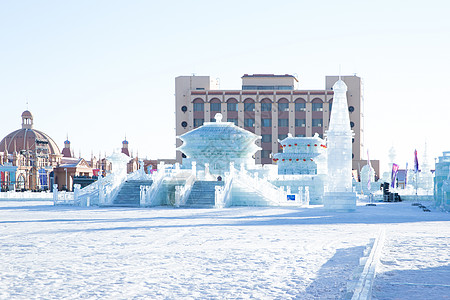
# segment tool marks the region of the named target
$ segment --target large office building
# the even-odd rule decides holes
[[[245,74],[242,78],[242,88],[238,90],[220,90],[209,76],[180,76],[175,79],[176,93],[176,133],[177,137],[191,130],[200,126],[205,122],[214,122],[215,113],[222,113],[224,121],[233,122],[238,126],[261,136],[257,143],[263,150],[257,152],[255,159],[258,164],[273,164],[272,155],[284,151],[278,141],[286,138],[289,133],[296,137],[312,137],[317,133],[322,139],[328,128],[334,93],[332,87],[339,78],[339,76],[326,76],[324,90],[315,90],[297,89],[298,80],[294,75],[255,74],[251,75]],[[361,78],[357,76],[341,76],[348,88],[347,95],[351,128],[354,132],[353,147],[353,169],[358,170],[358,165],[365,165],[362,161],[363,137],[362,86]],[[177,161],[182,162],[184,154],[177,150]],[[175,145],[181,146],[182,142],[178,137]],[[373,166],[379,175],[377,162]]]

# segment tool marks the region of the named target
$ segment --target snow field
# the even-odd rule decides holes
[[[81,299],[261,299],[339,299],[345,295],[347,284],[359,262],[365,247],[383,225],[386,229],[388,248],[383,249],[380,272],[375,283],[375,295],[385,300],[384,291],[391,289],[390,295],[406,287],[398,285],[387,285],[383,276],[390,272],[401,275],[402,269],[422,271],[430,266],[448,271],[448,248],[449,218],[447,214],[434,212],[426,214],[407,204],[389,204],[372,207],[360,206],[355,213],[329,213],[319,207],[303,208],[263,208],[241,207],[218,210],[210,209],[188,209],[154,208],[150,209],[53,207],[47,202],[0,202],[0,298],[5,299]],[[424,254],[421,263],[416,265],[417,247]],[[395,251],[399,244],[406,252],[402,254]],[[407,241],[415,235],[414,245]],[[406,264],[402,259],[414,259]],[[427,252],[440,253],[431,255]]]

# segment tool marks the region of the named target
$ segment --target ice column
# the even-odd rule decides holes
[[[356,209],[356,194],[353,190],[352,185],[352,138],[354,134],[350,126],[347,99],[346,94],[348,86],[340,79],[333,85],[334,94],[333,105],[330,118],[329,129],[327,133],[328,176],[328,190],[324,196],[324,205],[325,209],[343,211],[351,211]]]

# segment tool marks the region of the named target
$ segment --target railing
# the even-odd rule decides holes
[[[58,191],[58,187],[57,184],[54,184],[53,187],[53,201],[54,205],[74,205],[75,201],[74,192]]]
[[[53,198],[53,193],[49,192],[33,192],[29,191],[21,192],[9,191],[7,192],[0,192],[0,199],[39,199],[52,200]]]
[[[264,179],[259,178],[257,172],[252,176],[243,167],[239,170],[232,168],[236,175],[235,179],[244,184],[262,197],[268,200],[270,205],[281,205],[281,200],[286,198],[286,192],[282,189],[277,187],[271,183]]]
[[[154,201],[156,197],[156,195],[163,183],[165,178],[166,178],[166,173],[164,169],[159,171],[156,174],[150,178],[154,179],[153,180],[153,182],[151,186],[140,186],[140,206],[142,207],[146,207],[155,206]]]
[[[232,169],[230,173],[225,173],[224,184],[225,182],[224,186],[216,186],[215,189],[215,206],[216,208],[220,208],[229,207],[231,204],[231,189],[233,178],[233,171]]]
[[[191,191],[192,187],[195,182],[196,178],[196,174],[192,173],[188,178],[183,186],[175,186],[175,207],[179,207],[185,205]]]

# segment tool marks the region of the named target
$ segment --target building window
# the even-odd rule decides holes
[[[211,122],[216,122],[215,118],[211,118],[210,121]]]
[[[294,88],[295,87],[288,85],[290,86],[278,85],[279,86],[275,85],[268,86],[270,85],[265,86],[249,85],[244,85],[243,87],[242,85],[242,90],[293,90]]]
[[[289,103],[278,103],[278,109],[280,112],[285,111],[289,111]]]
[[[332,108],[332,104],[334,103],[330,102],[329,103],[329,112],[331,113]]]
[[[352,128],[356,125],[355,124],[352,120],[350,123],[351,128]]]
[[[287,119],[278,119],[278,126],[281,127],[288,127],[289,125],[289,120]]]
[[[255,103],[244,103],[244,111],[254,111],[255,109]]]
[[[306,111],[306,104],[304,103],[295,103],[295,111]]]
[[[198,127],[203,125],[204,121],[204,119],[194,119],[194,127]]]
[[[321,103],[312,103],[312,111],[322,111],[323,109],[323,104]]]
[[[269,150],[261,150],[261,158],[270,158],[271,151]]]
[[[306,125],[306,120],[304,119],[295,119],[295,127],[305,127]]]
[[[288,135],[286,134],[279,134],[278,137],[279,140],[281,141],[285,139],[285,137],[286,139]]]
[[[268,143],[272,142],[272,135],[270,134],[263,134],[262,136],[262,140],[260,140],[264,143]]]
[[[194,103],[194,111],[204,111],[204,103]]]
[[[227,110],[230,111],[238,111],[238,104],[236,103],[227,103]]]
[[[355,108],[353,106],[349,106],[348,110],[349,108],[349,112],[353,112]]]
[[[221,103],[210,103],[210,110],[216,112],[216,111],[220,112],[221,110]]]
[[[264,127],[271,127],[272,125],[272,119],[267,118],[263,118],[262,120],[261,118],[261,126]]]
[[[322,127],[323,125],[323,119],[312,119],[312,126],[315,127]]]
[[[261,103],[261,111],[271,111],[272,107],[272,103],[270,103],[264,102],[266,103]]]
[[[181,109],[184,113],[185,112],[187,111],[187,107],[186,106],[182,106]]]
[[[238,119],[236,118],[229,118],[228,117],[227,122],[233,122],[235,126],[238,126]]]
[[[255,121],[255,119],[251,118],[245,118],[244,121],[244,127],[254,127]]]
[[[185,128],[186,128],[188,124],[187,123],[186,121],[183,121],[181,124],[182,127]]]
[[[305,134],[296,134],[296,137],[305,137]]]

